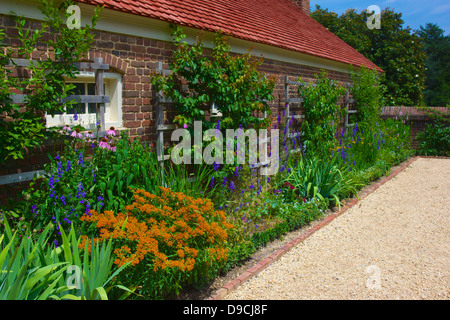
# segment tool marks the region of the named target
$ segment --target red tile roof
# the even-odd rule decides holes
[[[77,0],[82,3],[105,6],[105,8],[161,20],[181,25],[214,32],[220,30],[236,38],[269,45],[318,57],[353,65],[381,69],[339,38],[325,28],[289,0]]]

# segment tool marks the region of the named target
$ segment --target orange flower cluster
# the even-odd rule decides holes
[[[125,208],[127,212],[115,214],[111,211],[106,211],[100,214],[93,210],[88,215],[84,214],[81,220],[95,223],[101,235],[94,241],[113,238],[116,248],[114,252],[116,256],[115,264],[121,266],[129,261],[134,266],[144,260],[151,262],[154,271],[167,268],[176,268],[182,271],[189,271],[193,269],[200,250],[209,255],[209,258],[215,261],[224,261],[227,257],[227,251],[225,247],[227,236],[227,230],[233,227],[226,219],[224,211],[215,211],[212,202],[208,199],[195,199],[181,193],[173,192],[167,188],[160,187],[163,195],[157,196],[141,189],[134,190],[134,202]],[[84,236],[80,247],[84,247],[88,238]]]

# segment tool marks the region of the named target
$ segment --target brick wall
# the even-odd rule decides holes
[[[291,0],[294,4],[300,8],[308,14],[310,13],[310,0]]]
[[[431,124],[436,123],[434,119],[430,117],[424,112],[415,107],[411,106],[390,106],[382,108],[381,115],[382,118],[391,118],[402,119],[410,126],[411,130],[411,145],[413,149],[417,148],[418,142],[415,138],[416,138],[417,134],[425,129],[427,124]],[[450,118],[450,110],[445,107],[430,107],[441,114],[447,114]]]
[[[161,64],[163,69],[168,70],[170,61],[174,51],[173,43],[139,37],[116,34],[108,32],[98,31],[96,37],[95,43],[88,55],[88,59],[103,58],[103,62],[110,65],[111,71],[121,73],[123,78],[122,107],[122,115],[123,127],[129,130],[131,136],[138,136],[152,147],[156,147],[155,112],[155,94],[152,90],[150,74]],[[284,92],[285,88],[285,76],[288,75],[290,80],[296,80],[301,76],[303,81],[313,81],[315,73],[320,73],[320,69],[307,66],[296,65],[288,63],[266,59],[261,67],[261,71],[265,72],[269,75],[275,75],[277,79],[274,95],[275,99],[271,104],[274,119],[281,112],[285,104]],[[41,150],[32,151],[26,160],[16,162],[12,161],[0,169],[0,175],[17,173],[40,169],[49,158],[45,155],[52,146],[48,146]],[[16,22],[9,17],[0,15],[0,28],[6,31],[5,43],[14,49],[21,44],[17,39]],[[343,84],[350,81],[350,77],[346,74],[333,71],[329,71],[329,77],[339,81]],[[33,58],[37,59],[53,54],[42,43],[33,54]],[[39,22],[30,20],[25,27],[33,30],[41,27]],[[165,123],[169,123],[175,114],[173,110],[167,110],[165,117]],[[52,38],[54,36],[49,33],[46,37]],[[300,126],[299,121],[295,125]],[[0,190],[7,188],[3,186]]]

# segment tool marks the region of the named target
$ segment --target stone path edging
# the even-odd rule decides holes
[[[388,176],[382,178],[378,183],[358,194],[358,198],[353,198],[350,202],[343,206],[339,212],[331,214],[303,233],[299,236],[271,254],[255,265],[247,270],[235,279],[230,281],[221,288],[217,290],[215,294],[206,300],[220,300],[237,288],[242,284],[259,273],[272,263],[289,251],[298,244],[303,241],[318,230],[322,228],[366,197],[388,181],[396,176],[412,163],[420,157],[416,156],[409,160]]]

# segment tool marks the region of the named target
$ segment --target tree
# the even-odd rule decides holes
[[[381,78],[381,82],[386,88],[385,98],[388,105],[411,105],[423,103],[423,93],[425,77],[425,70],[424,65],[425,55],[421,38],[408,27],[403,27],[404,22],[401,18],[401,14],[387,8],[381,12],[381,29],[368,29],[367,20],[372,13],[364,10],[360,13],[353,9],[348,10],[339,16],[335,13],[316,5],[316,10],[311,13],[312,17],[385,71]]]
[[[22,43],[15,51],[3,44],[0,53],[0,115],[0,161],[4,161],[9,158],[17,159],[22,158],[28,150],[40,145],[52,135],[52,130],[47,130],[43,116],[46,113],[53,116],[57,113],[72,105],[73,101],[61,102],[74,89],[73,85],[66,84],[66,78],[75,78],[78,70],[74,63],[82,60],[92,45],[95,36],[92,31],[99,19],[100,9],[97,7],[92,18],[92,25],[87,25],[82,28],[68,28],[64,23],[62,17],[70,18],[70,14],[66,10],[73,1],[66,1],[59,6],[54,5],[52,1],[40,0],[40,9],[45,18],[40,29],[31,30],[26,28],[27,20],[23,17],[19,17],[13,13],[17,23],[18,39]],[[30,76],[21,78],[11,76],[12,71],[9,65],[13,56],[30,61],[24,73]],[[48,54],[44,55],[37,61],[33,61],[33,55],[39,45],[48,48]],[[16,103],[9,97],[18,93],[25,94],[25,102],[20,104]],[[4,42],[5,33],[0,29],[0,43]]]
[[[425,61],[426,75],[425,86],[426,88],[424,92],[426,104],[429,106],[442,106],[450,103],[450,84],[447,82],[450,78],[450,36],[444,36],[444,31],[437,25],[433,23],[427,23],[424,28],[422,25],[417,32],[422,39],[427,57]]]

